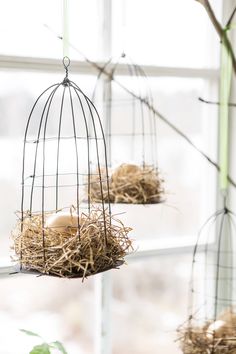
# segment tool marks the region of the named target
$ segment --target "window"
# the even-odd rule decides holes
[[[134,0],[126,0],[119,2],[113,1],[113,14],[112,21],[113,39],[112,48],[115,53],[119,53],[124,49],[129,51],[129,55],[138,60],[142,64],[147,64],[171,67],[196,67],[200,68],[209,67],[218,67],[218,41],[211,24],[199,4],[186,0],[173,1],[169,0],[164,1],[158,0],[139,1],[138,3]],[[219,0],[215,0],[211,2],[217,15],[220,16],[222,2]]]
[[[157,117],[159,165],[165,181],[167,199],[165,203],[147,207],[135,205],[114,205],[111,210],[116,214],[126,212],[120,216],[127,225],[133,227],[131,237],[135,239],[136,252],[127,258],[128,267],[124,265],[119,271],[113,271],[92,277],[83,282],[25,275],[9,276],[9,237],[16,219],[14,213],[20,205],[21,160],[23,133],[29,110],[40,92],[63,75],[61,63],[62,45],[56,35],[61,35],[62,1],[25,1],[10,0],[0,2],[0,161],[0,211],[4,222],[0,223],[0,277],[2,282],[0,320],[5,325],[0,334],[0,354],[24,354],[35,343],[34,338],[27,338],[17,330],[23,328],[37,332],[49,340],[62,340],[70,354],[80,353],[113,354],[124,352],[130,354],[154,354],[158,352],[168,354],[178,354],[178,344],[174,343],[175,329],[186,317],[186,305],[192,250],[200,225],[216,210],[217,198],[216,192],[217,178],[215,169],[195,150],[160,118]],[[121,1],[105,0],[70,0],[70,36],[71,75],[88,95],[92,94],[97,72],[83,57],[99,62],[106,59],[107,54],[117,56],[124,50],[147,71],[155,105],[159,112],[191,139],[196,146],[217,162],[217,107],[204,104],[198,98],[218,100],[219,41],[204,11],[197,2],[186,0],[171,1],[151,0],[142,1],[126,0]],[[212,5],[217,15],[221,19],[223,0],[213,0]],[[121,72],[119,78],[126,86],[132,85],[132,78]],[[119,148],[119,159],[126,155],[126,151]],[[119,114],[126,114],[125,107],[119,106]],[[176,285],[180,302],[176,304]],[[119,92],[120,98],[125,93]]]

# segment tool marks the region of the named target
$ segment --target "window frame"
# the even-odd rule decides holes
[[[112,301],[112,275],[110,271],[95,277],[95,325],[95,344],[94,353],[99,354],[112,354],[112,349],[111,303]],[[173,236],[167,239],[161,238],[156,240],[140,241],[135,243],[136,252],[126,257],[129,263],[141,260],[148,260],[155,257],[188,253],[192,253],[195,242],[194,237],[183,236],[181,239]],[[13,70],[35,71],[39,72],[58,73],[62,72],[61,60],[53,59],[8,56],[0,55],[0,69]],[[143,68],[149,77],[163,77],[196,78],[202,78],[214,83],[219,77],[219,71],[215,69],[183,68],[163,67],[143,65]],[[81,61],[74,61],[70,69],[72,73],[84,75],[91,74],[96,74],[96,70],[88,63]],[[0,259],[0,278],[10,277],[14,281],[15,266],[11,264],[10,259]],[[129,74],[125,65],[120,64],[117,70],[121,76]],[[16,276],[29,276],[25,274],[19,274]],[[105,61],[98,64],[103,66]]]

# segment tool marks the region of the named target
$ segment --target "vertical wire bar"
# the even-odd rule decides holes
[[[103,66],[99,72],[96,79],[95,85],[93,90],[91,102],[92,101],[94,104],[96,92],[98,87],[99,80],[100,80],[103,73],[105,70],[106,72],[109,67],[109,66],[112,61],[112,56]],[[105,134],[107,149],[109,152],[109,146],[110,142],[106,133]],[[111,167],[111,158],[108,157],[111,156],[111,153],[110,156],[108,151],[108,154],[107,159],[109,167]],[[113,77],[112,70],[111,73],[109,76],[109,79],[112,83]],[[103,95],[105,94],[105,90],[103,87]],[[107,100],[106,99],[106,97],[103,97],[103,101]],[[106,126],[105,128],[105,133],[106,131]]]
[[[236,294],[235,289],[236,291],[235,284],[236,279],[235,272],[236,265],[235,254],[235,236],[234,236],[236,232],[235,217],[235,215],[231,213],[229,213],[230,225],[230,243],[229,248],[231,252],[230,254],[231,256],[231,265],[232,269],[231,274],[231,287],[230,289],[231,293],[232,304],[231,306],[233,310],[233,306],[236,302]]]
[[[58,131],[58,137],[57,148],[56,173],[56,204],[55,209],[57,213],[58,210],[58,205],[59,193],[58,189],[59,179],[59,163],[60,149],[61,131],[62,117],[63,111],[64,101],[66,86],[64,86],[63,91],[61,104],[60,109],[60,113]]]
[[[85,125],[87,142],[87,161],[88,179],[87,191],[88,197],[88,211],[89,215],[91,211],[91,191],[90,193],[91,185],[91,179],[90,160],[90,145],[89,128],[88,123],[86,117],[85,111],[80,96],[76,87],[72,86],[76,95],[77,95],[79,101],[83,116]]]
[[[112,164],[112,119],[113,101],[112,82],[109,78],[107,83],[108,87],[107,88],[108,90],[107,95],[108,101],[108,105],[106,111],[105,118],[108,125],[108,134],[107,138],[108,146],[108,163],[111,168]]]
[[[54,95],[60,84],[57,84],[55,89],[51,92],[47,99],[45,104],[41,115],[40,122],[38,130],[35,152],[34,163],[32,178],[31,188],[30,199],[30,204],[29,208],[31,214],[32,213],[33,205],[33,199],[34,189],[35,179],[37,164],[38,151],[40,135],[45,112],[47,108],[48,104],[50,100]],[[55,86],[54,84],[53,86]]]
[[[190,279],[189,288],[188,307],[188,326],[190,329],[191,325],[191,321],[192,322],[195,311],[194,304],[194,296],[195,280],[195,276],[196,258],[197,254],[199,245],[199,242],[201,237],[201,233],[202,229],[198,232],[197,241],[194,247],[193,254],[193,258],[191,268],[191,272]]]
[[[36,106],[41,97],[50,89],[56,85],[52,85],[44,91],[43,92],[36,100],[31,110],[28,118],[24,135],[23,151],[22,166],[22,177],[21,184],[22,182],[21,193],[21,233],[23,230],[24,212],[24,208],[25,190],[24,182],[25,180],[25,171],[26,151],[26,144],[28,131],[31,119]],[[22,262],[21,264],[22,256],[22,250],[20,253],[20,269],[22,269]]]
[[[226,209],[223,216],[225,220],[222,226],[222,231],[220,225],[220,232],[222,232],[222,236],[221,244],[217,247],[220,247],[219,254],[219,267],[218,276],[219,280],[218,291],[218,295],[219,299],[224,299],[218,304],[217,309],[217,313],[221,312],[221,310],[232,306],[232,286],[233,266],[232,262],[233,256],[231,230],[231,225],[232,221],[230,217],[230,212]]]
[[[97,160],[98,169],[100,185],[101,199],[102,208],[103,214],[104,230],[105,236],[105,246],[107,247],[108,240],[107,239],[107,234],[106,217],[105,212],[106,214],[104,198],[103,187],[102,177],[100,160],[98,143],[96,127],[94,118],[91,106],[92,107],[95,109],[97,116],[98,117],[99,117],[95,107],[93,106],[92,102],[88,99],[86,95],[83,97],[85,97],[92,121],[94,131]],[[109,209],[109,213],[110,211],[110,204],[108,201]],[[105,139],[104,141],[104,146],[105,144]],[[105,155],[106,156],[105,159],[107,159],[107,156]],[[107,166],[107,162],[106,160],[106,164]],[[107,171],[106,169],[106,173],[108,173]],[[109,198],[109,194],[108,192],[108,196]]]
[[[27,136],[30,123],[32,116],[33,113],[37,104],[40,99],[48,90],[57,85],[58,84],[54,85],[53,85],[48,88],[38,97],[33,106],[30,113],[26,126],[24,137],[23,152],[22,171],[22,186],[21,205],[21,214],[22,220],[21,220],[23,223],[24,213],[24,194],[25,196],[24,189],[25,170],[26,151],[26,148]]]
[[[113,90],[112,83],[114,75],[120,60],[122,56],[120,56],[117,61],[113,66],[111,70],[111,74],[106,80],[105,78],[104,86],[104,90],[106,94],[104,97],[105,106],[106,110],[105,115],[105,135],[107,146],[107,156],[108,166],[111,167],[112,165],[112,120],[113,100]],[[110,58],[107,63],[106,67],[108,67],[108,63],[112,62],[112,58]]]
[[[135,141],[136,121],[136,99],[133,95],[132,97],[132,131],[132,135],[131,140],[132,138],[131,147],[131,153],[132,158],[134,161],[135,163]],[[134,77],[133,66],[128,63],[127,62],[127,66],[129,74],[129,76],[131,77],[131,81]]]
[[[158,147],[157,130],[157,121],[153,110],[150,110],[150,107],[149,110],[150,114],[152,114],[152,116],[154,131],[154,163],[155,169],[157,170],[159,169],[158,162],[158,151],[159,153]],[[154,101],[152,96],[151,101],[151,107],[154,107]]]
[[[68,13],[69,9],[68,4],[68,0],[63,0],[63,57],[68,57],[69,55],[69,28]]]
[[[204,287],[203,291],[204,301],[204,319],[206,324],[208,319],[209,321],[209,317],[208,315],[209,311],[208,306],[208,291],[207,293],[208,285],[208,278],[207,280],[208,274],[208,265],[209,247],[208,242],[209,234],[208,232],[207,238],[205,242],[204,253]]]
[[[110,98],[109,102],[111,106],[110,111],[108,114],[110,114],[110,118],[106,116],[106,122],[110,124],[105,128],[105,132],[108,148],[108,165],[111,166],[112,159],[111,157],[112,151],[111,147],[112,143],[112,134],[111,130],[112,120],[113,95],[112,88],[112,81],[119,64],[122,59],[126,57],[125,53],[122,53],[118,58],[118,59],[113,66],[110,77],[109,76],[110,81],[109,86],[110,84],[110,90],[109,94]],[[133,107],[133,121],[134,127],[132,131],[132,141],[131,154],[133,154],[135,150],[135,146],[134,142],[135,134],[134,135],[135,129],[135,107]],[[131,77],[135,74],[133,74],[132,66],[130,66],[127,62],[127,67],[130,75]],[[135,106],[135,99],[132,95],[133,106]],[[105,66],[106,68],[110,62],[111,63],[112,59],[110,59]]]
[[[151,130],[151,139],[152,137],[151,145],[151,149],[153,156],[153,165],[157,171],[158,168],[157,161],[157,146],[158,148],[157,141],[157,121],[155,117],[153,110],[149,107],[153,107],[154,102],[152,93],[148,83],[148,78],[145,72],[140,65],[136,65],[138,70],[139,71],[141,76],[146,80],[147,98],[146,105],[146,109],[148,109],[148,112]]]
[[[211,318],[212,318],[210,311],[213,311],[207,306],[209,306],[208,301],[209,303],[208,289],[209,291],[209,278],[208,280],[209,272],[209,256],[210,258],[210,263],[212,268],[212,262],[214,265],[214,255],[213,258],[210,252],[215,252],[215,249],[212,249],[212,248],[209,244],[210,233],[211,234],[210,228],[214,226],[214,234],[216,231],[216,225],[215,225],[217,218],[220,214],[216,213],[216,215],[212,217],[212,219],[208,221],[209,227],[209,231],[207,234],[206,240],[203,242],[205,242],[204,253],[204,288],[203,293],[205,302],[204,303],[205,309],[204,313],[205,321],[206,322]],[[210,271],[210,276],[214,277],[215,275],[211,268]],[[212,288],[211,290],[210,294],[212,292]]]
[[[50,110],[53,98],[57,89],[60,85],[53,91],[48,104],[47,111],[45,119],[43,137],[43,160],[42,179],[42,211],[41,209],[42,215],[42,242],[43,250],[44,266],[46,263],[45,242],[45,227],[44,229],[45,223],[45,167],[46,151],[46,147],[45,145],[47,124]]]
[[[135,138],[136,122],[136,104],[135,99],[136,98],[132,97],[132,154],[133,154],[132,158],[135,162]]]
[[[140,107],[141,119],[142,137],[142,164],[144,168],[145,162],[145,129],[144,112],[144,103],[142,97],[142,93],[139,84],[138,85],[138,95],[139,95],[141,99],[139,101]],[[139,81],[138,76],[136,65],[134,65],[134,68],[135,74],[137,78],[137,82]]]
[[[109,76],[106,80],[105,78],[104,87],[104,95],[103,99],[105,110],[105,133],[107,145],[108,159],[108,166],[111,167],[112,165],[112,81],[110,77]]]
[[[82,94],[87,104],[88,109],[90,113],[90,118],[91,118],[94,131],[95,138],[95,142],[97,158],[97,162],[99,174],[100,185],[101,199],[103,212],[104,220],[105,233],[106,245],[107,243],[107,233],[105,219],[105,206],[103,190],[101,175],[101,167],[99,153],[98,142],[97,133],[96,129],[94,116],[92,110],[93,109],[96,115],[99,125],[102,136],[103,146],[104,151],[105,167],[106,180],[108,195],[108,210],[110,217],[110,225],[111,223],[111,210],[110,199],[109,182],[108,169],[107,156],[107,152],[105,138],[104,130],[103,129],[100,116],[96,108],[93,103],[80,89],[74,82],[72,82],[73,86]]]
[[[193,258],[192,262],[190,280],[190,284],[189,286],[190,290],[188,300],[188,305],[189,323],[189,327],[191,326],[191,322],[193,318],[194,312],[194,298],[195,278],[196,258],[197,254],[199,250],[199,246],[202,234],[204,230],[208,223],[214,221],[223,211],[221,210],[216,212],[211,216],[210,216],[202,226],[198,233],[197,238],[196,244],[195,244],[193,252]]]
[[[78,148],[77,139],[76,128],[75,119],[74,108],[71,90],[71,82],[68,82],[68,84],[70,100],[71,114],[73,127],[74,137],[75,150],[76,160],[76,192],[77,190],[76,197],[77,206],[78,220],[78,237],[80,241],[80,207],[79,202],[80,204],[79,198],[80,194],[79,187],[80,189],[79,182],[79,163]]]
[[[220,268],[221,250],[221,245],[223,233],[223,229],[225,218],[226,213],[224,212],[221,218],[219,230],[218,240],[217,245],[217,250],[216,267],[217,265],[216,272],[216,282],[215,287],[214,306],[214,320],[216,320],[218,313],[218,297],[219,285],[220,279],[219,281]]]
[[[108,170],[107,153],[106,145],[105,136],[103,129],[103,128],[100,117],[97,110],[95,106],[93,105],[94,108],[98,119],[99,124],[103,139],[104,158],[105,162],[105,168],[106,180],[106,184],[108,199],[108,205],[109,221],[111,227],[111,211],[110,196],[110,192],[109,179]]]
[[[228,219],[227,217],[228,223],[228,228],[229,228],[226,246],[226,254],[229,255],[226,259],[230,272],[230,274],[226,274],[227,279],[228,283],[228,288],[227,292],[228,292],[227,296],[229,301],[228,302],[231,309],[232,311],[233,302],[234,304],[233,297],[233,269],[233,254],[234,256],[232,238],[231,226],[232,222],[230,213],[228,211]]]

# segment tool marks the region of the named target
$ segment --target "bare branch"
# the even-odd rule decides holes
[[[235,7],[226,25],[226,27],[230,27],[231,23],[232,23],[234,16],[236,12],[236,7]]]
[[[199,97],[198,100],[204,103],[215,105],[220,105],[220,102],[216,101],[214,101],[206,100],[201,97]],[[236,107],[236,103],[228,103],[228,106],[232,107]]]
[[[212,165],[216,168],[219,173],[220,170],[220,166],[205,153],[196,146],[187,135],[186,135],[177,127],[169,120],[158,111],[155,107],[138,95],[125,86],[111,75],[110,73],[105,70],[106,65],[101,67],[100,65],[95,62],[91,60],[85,55],[76,47],[72,43],[68,42],[68,45],[72,48],[83,57],[83,59],[93,67],[99,72],[102,72],[120,87],[129,94],[140,101],[141,101],[151,109],[156,117],[159,118],[168,126],[180,136],[194,149],[204,158]],[[236,188],[236,183],[228,174],[228,180],[232,186]],[[46,26],[58,39],[62,40],[62,37],[52,30],[46,24]]]
[[[225,41],[225,43],[230,54],[232,61],[233,68],[235,75],[236,73],[236,60],[235,56],[234,51],[230,42],[223,28],[217,19],[213,10],[208,0],[194,0],[200,3],[205,9],[216,31],[220,38],[221,41],[224,35]]]

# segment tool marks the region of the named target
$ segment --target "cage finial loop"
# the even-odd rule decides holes
[[[223,207],[226,213],[227,213],[228,210],[227,205],[227,194],[228,196],[227,190],[222,190],[221,193],[223,200]]]
[[[65,56],[63,58],[63,65],[65,69],[66,75],[63,81],[63,84],[67,84],[68,82],[68,69],[70,65],[70,61],[69,57]]]

